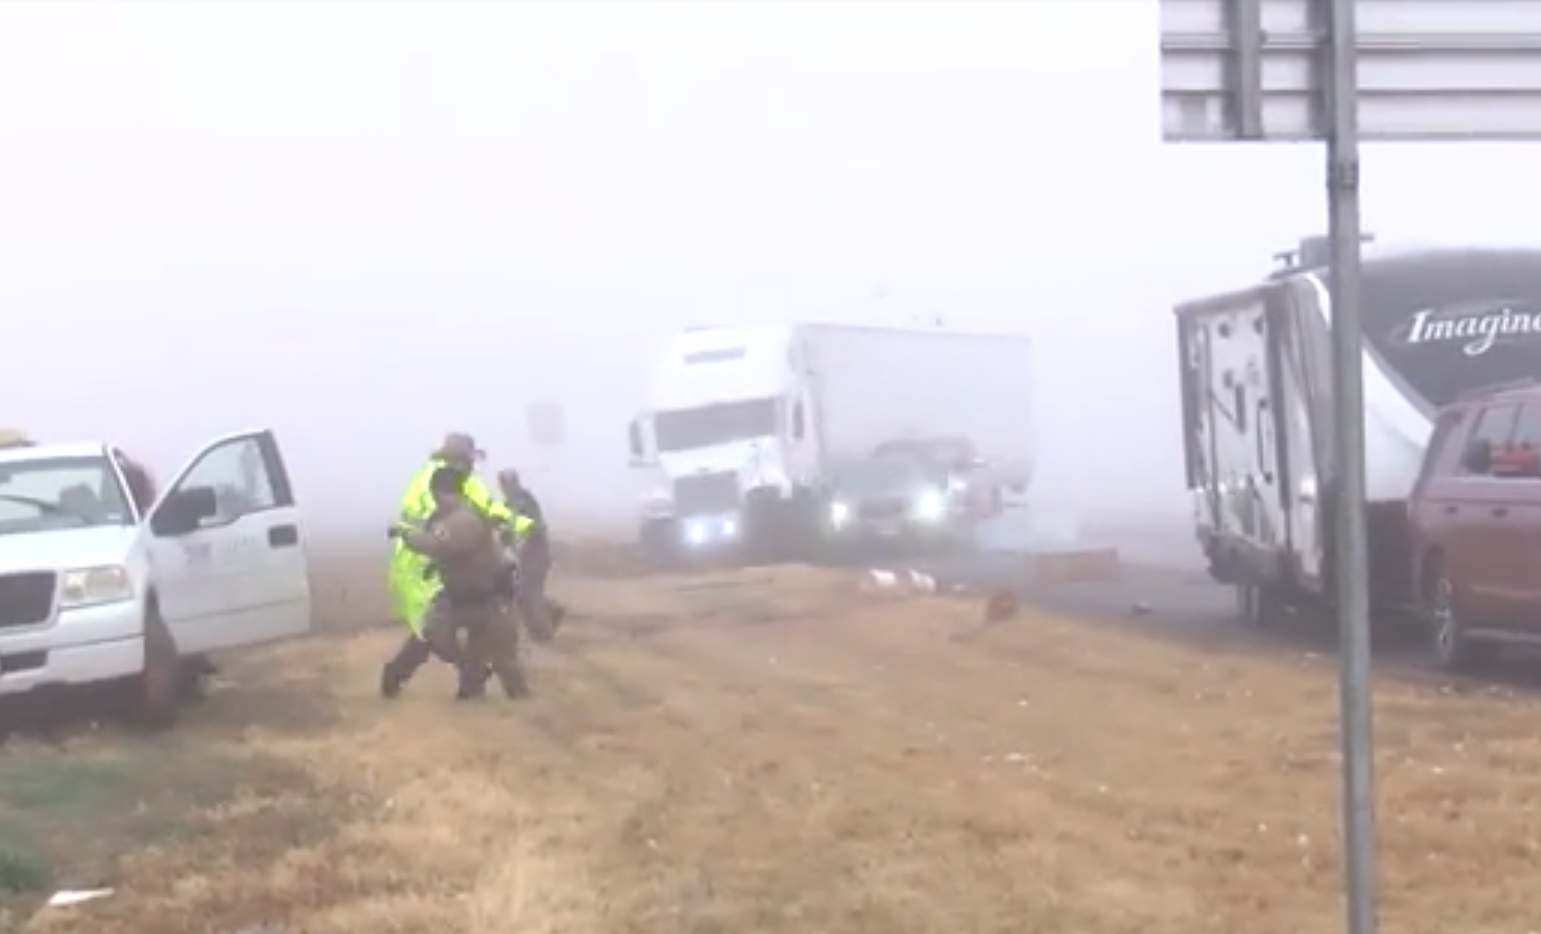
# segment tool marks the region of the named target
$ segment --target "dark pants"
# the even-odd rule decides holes
[[[456,665],[460,662],[457,657],[446,654],[443,647],[409,634],[398,651],[388,664],[403,681],[409,678],[433,656],[450,665]]]
[[[532,638],[538,641],[546,641],[553,637],[565,614],[565,608],[550,599],[546,593],[546,585],[552,565],[549,547],[544,541],[531,540],[521,557],[519,584],[519,608]]]
[[[386,664],[382,673],[381,690],[386,697],[395,697],[402,688],[432,656],[450,665],[461,667],[461,660],[459,651],[449,652],[443,642],[429,641],[426,632],[424,638],[409,634],[396,653]]]
[[[386,697],[394,697],[431,656],[456,667],[459,675],[459,696],[465,698],[480,695],[491,676],[496,675],[509,696],[520,696],[527,689],[518,662],[518,627],[506,614],[504,601],[491,594],[458,599],[440,590],[430,606],[422,637],[409,636],[382,671],[381,690]]]

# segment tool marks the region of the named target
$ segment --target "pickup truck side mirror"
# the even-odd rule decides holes
[[[1488,441],[1475,441],[1469,445],[1462,459],[1462,465],[1467,472],[1474,474],[1487,474],[1491,472],[1493,465],[1492,447]]]
[[[170,494],[155,512],[151,521],[151,529],[156,535],[170,537],[186,535],[198,529],[203,520],[217,515],[218,508],[215,490],[207,486],[195,486],[182,489]]]

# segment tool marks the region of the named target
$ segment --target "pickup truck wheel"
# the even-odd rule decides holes
[[[144,625],[144,666],[136,681],[133,714],[134,723],[142,729],[154,731],[168,729],[176,723],[179,705],[185,690],[185,671],[174,638],[158,612],[153,606],[147,610]]]
[[[184,703],[198,703],[208,699],[213,681],[218,672],[216,666],[207,658],[200,655],[180,660],[179,668],[179,699]]]
[[[1432,663],[1439,670],[1454,673],[1468,672],[1491,662],[1496,654],[1496,647],[1475,641],[1468,636],[1463,616],[1459,609],[1455,586],[1443,569],[1437,566],[1431,569],[1425,602],[1425,616],[1428,621]]]

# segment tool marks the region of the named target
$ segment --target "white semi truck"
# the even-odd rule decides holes
[[[652,365],[646,409],[629,427],[632,463],[646,483],[639,524],[644,546],[672,553],[681,547],[700,552],[740,544],[785,553],[815,546],[828,516],[824,493],[831,465],[903,447],[902,442],[954,442],[968,452],[968,482],[977,488],[988,484],[997,510],[1025,495],[1035,467],[1034,377],[1031,341],[1021,336],[932,329],[803,324],[687,329],[672,336]]]
[[[1242,616],[1263,624],[1285,606],[1323,604],[1332,592],[1335,467],[1330,337],[1332,302],[1322,241],[1303,241],[1294,263],[1253,287],[1184,303],[1176,309],[1187,474],[1197,534],[1215,580],[1235,587]],[[1379,608],[1403,608],[1417,603],[1406,528],[1406,502],[1418,477],[1438,409],[1451,401],[1492,387],[1541,378],[1541,249],[1442,248],[1398,251],[1365,250],[1361,305],[1364,334],[1365,436],[1372,598]]]

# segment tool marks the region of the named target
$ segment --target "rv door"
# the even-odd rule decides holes
[[[226,435],[203,446],[168,484],[148,513],[150,558],[162,616],[184,655],[243,647],[307,633],[312,626],[308,563],[302,539],[300,518],[284,460],[271,430]]]
[[[1257,548],[1271,549],[1283,543],[1285,520],[1278,490],[1280,482],[1270,325],[1263,293],[1249,292],[1214,301],[1210,306],[1185,313],[1182,320],[1185,361],[1185,405],[1188,410],[1190,483],[1203,490],[1214,531]]]

